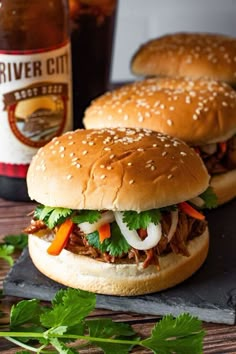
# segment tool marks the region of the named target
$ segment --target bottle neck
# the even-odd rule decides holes
[[[37,1],[39,0],[0,0],[0,50],[32,50],[40,48],[49,48],[64,42],[69,38],[69,22],[68,5],[67,1],[63,0]]]

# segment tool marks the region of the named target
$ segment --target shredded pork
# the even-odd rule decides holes
[[[157,266],[159,269],[159,256],[172,252],[186,256],[189,256],[187,245],[187,241],[201,235],[207,227],[207,221],[202,221],[189,217],[185,213],[179,212],[178,224],[175,233],[169,243],[167,237],[171,223],[171,218],[170,213],[167,212],[162,214],[161,227],[162,225],[162,236],[157,246],[145,251],[135,249],[131,247],[128,253],[118,257],[112,256],[106,252],[102,252],[98,249],[90,245],[89,244],[85,235],[78,226],[74,227],[67,244],[66,249],[76,254],[83,255],[102,261],[112,263],[136,263],[143,262],[143,267],[145,268],[152,264]],[[48,231],[46,225],[41,221],[32,220],[31,225],[23,231],[27,233],[37,233],[41,230],[45,230],[45,238],[47,238]],[[146,234],[142,232],[142,239]]]

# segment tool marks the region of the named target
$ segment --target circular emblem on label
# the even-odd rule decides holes
[[[61,134],[64,128],[66,116],[66,101],[62,95],[50,94],[49,95],[39,96],[32,98],[27,98],[11,104],[7,106],[10,127],[17,138],[23,143],[29,146],[38,148],[44,145],[52,139],[52,138]]]

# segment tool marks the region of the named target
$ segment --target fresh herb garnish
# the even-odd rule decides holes
[[[8,245],[12,245],[17,250],[22,250],[27,246],[28,242],[28,235],[24,234],[25,233],[20,233],[20,234],[13,235],[15,234],[10,234],[4,237],[4,242]]]
[[[24,300],[12,307],[10,318],[10,332],[0,332],[0,337],[5,337],[28,351],[23,351],[20,353],[29,353],[29,351],[37,351],[31,344],[39,342],[38,352],[42,353],[48,350],[51,345],[56,352],[68,354],[79,353],[79,349],[91,345],[96,346],[101,348],[105,354],[117,353],[126,354],[135,346],[139,346],[148,349],[157,354],[183,354],[187,353],[196,354],[202,353],[204,332],[201,325],[201,321],[194,317],[186,313],[182,314],[176,318],[170,315],[166,316],[155,325],[149,338],[144,339],[140,339],[132,327],[128,324],[113,321],[110,319],[87,319],[86,317],[94,310],[96,303],[96,295],[88,292],[74,289],[59,290],[49,307],[40,305],[39,300]],[[76,348],[71,345],[75,340],[82,340],[82,343],[76,343]],[[66,345],[69,341],[70,346]]]
[[[150,222],[154,223],[156,225],[160,222],[161,218],[161,213],[159,209],[154,209],[145,211],[139,213],[135,211],[124,211],[123,214],[123,222],[127,224],[128,228],[131,230],[136,230],[141,228],[146,229]]]
[[[107,252],[112,256],[121,256],[129,251],[131,247],[130,246],[125,239],[121,233],[121,232],[118,226],[114,221],[111,225],[111,237],[107,239],[106,239],[101,243],[99,240],[99,235],[97,231],[94,232],[87,235],[87,239],[90,245],[98,249],[102,252]]]
[[[215,193],[214,192],[212,187],[208,187],[200,196],[204,201],[204,206],[202,207],[210,209],[217,207],[218,203],[217,197]]]
[[[8,262],[11,267],[14,263],[14,261],[12,255],[15,249],[14,246],[5,244],[1,244],[0,247],[0,258],[1,258]]]
[[[84,222],[88,222],[92,224],[95,222],[97,222],[101,217],[101,212],[94,210],[79,210],[81,211],[77,211],[75,216],[72,217],[72,221],[75,223],[79,224]]]
[[[25,234],[21,233],[21,234],[12,235],[8,235],[4,237],[4,243],[0,245],[0,258],[1,258],[8,262],[10,266],[13,266],[14,262],[12,255],[13,254],[15,250],[23,250],[23,248],[27,245],[28,241],[28,236]]]
[[[34,213],[34,217],[37,219],[41,220],[51,229],[65,221],[72,213],[72,209],[65,208],[61,208],[57,207],[57,208],[45,206],[44,205],[41,205],[37,206]]]

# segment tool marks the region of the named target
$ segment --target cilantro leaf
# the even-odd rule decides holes
[[[102,252],[107,252],[112,256],[121,256],[129,251],[131,247],[130,246],[125,239],[121,233],[119,228],[117,224],[115,222],[111,224],[111,237],[107,239],[105,239],[101,244],[99,240],[99,235],[97,231],[94,232],[87,235],[87,239],[90,245],[98,249]]]
[[[79,351],[72,349],[74,348],[68,348],[64,343],[60,341],[56,338],[51,338],[50,341],[51,345],[56,349],[57,349],[57,352],[61,354],[77,354],[78,352]]]
[[[156,225],[160,222],[161,217],[161,213],[159,209],[154,209],[145,211],[139,213],[135,211],[124,211],[123,214],[123,222],[127,224],[128,228],[131,230],[136,230],[141,228],[146,229],[148,225],[152,222]]]
[[[200,196],[204,201],[204,207],[210,209],[217,207],[218,203],[217,197],[215,193],[214,192],[212,187],[208,187]]]
[[[96,298],[95,294],[89,293],[85,291],[73,289],[69,289],[67,290],[60,290],[56,295],[52,303],[52,309],[48,310],[45,314],[42,314],[40,318],[41,322],[46,328],[62,326],[72,326],[76,325],[81,321],[95,308]]]
[[[14,246],[10,245],[3,244],[1,245],[0,246],[0,258],[1,258],[8,262],[10,266],[13,266],[14,262],[13,257],[11,256],[14,251]]]
[[[40,205],[38,206],[37,206],[34,213],[34,217],[37,219],[44,221],[45,224],[51,229],[65,221],[72,213],[72,209],[64,208],[57,208]]]
[[[89,334],[91,337],[104,338],[122,339],[124,336],[126,340],[128,338],[134,339],[134,335],[136,334],[132,328],[129,324],[115,322],[110,319],[99,319],[85,321],[89,329]],[[106,342],[98,342],[94,341],[91,343],[95,344],[103,349],[104,353],[109,354],[117,353],[121,354],[125,354],[129,353],[133,346],[132,344],[121,344],[115,343],[117,344]]]
[[[160,322],[156,324],[152,332],[151,337],[147,339],[142,341],[142,345],[154,351],[154,353],[163,354],[170,354],[174,353],[179,354],[184,354],[189,353],[194,354],[198,354],[202,353],[202,344],[203,340],[204,332],[201,327],[201,321],[196,318],[191,316],[188,314],[182,314],[175,319],[172,315],[168,315],[163,318]]]
[[[28,235],[24,234],[25,233],[21,233],[16,235],[11,234],[4,237],[4,242],[8,245],[10,245],[14,246],[15,249],[22,250],[27,246],[28,242]]]
[[[80,210],[74,217],[73,215],[72,221],[75,223],[79,224],[84,222],[88,222],[92,224],[95,222],[96,222],[101,218],[101,214],[99,211],[93,210]]]
[[[37,325],[40,324],[40,315],[43,313],[44,309],[40,305],[39,300],[34,299],[32,300],[23,300],[12,306],[10,314],[10,328],[15,330],[15,329],[20,327],[26,324],[32,323]]]
[[[131,326],[129,324],[116,322],[112,321],[112,319],[108,318],[96,318],[98,319],[88,320],[84,323],[89,327],[89,335],[93,337],[107,338],[110,337],[125,336],[130,337],[128,336],[133,336],[135,333]]]

